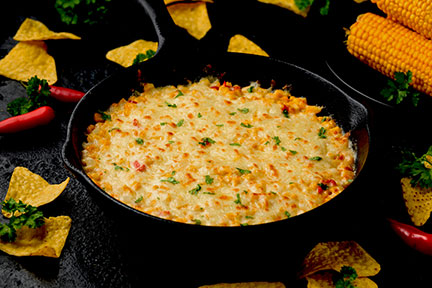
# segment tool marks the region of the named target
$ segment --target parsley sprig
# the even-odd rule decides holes
[[[355,285],[354,287],[353,282],[356,278],[357,279],[358,275],[355,269],[349,266],[343,266],[340,271],[333,276],[333,282],[336,288],[355,288]]]
[[[138,53],[133,61],[132,65],[135,65],[149,59],[153,57],[156,53],[154,50],[150,49],[143,53]]]
[[[428,151],[420,157],[417,157],[414,152],[408,151],[402,151],[402,159],[401,163],[397,166],[397,170],[404,176],[412,178],[411,182],[410,182],[413,187],[418,186],[425,188],[432,188],[432,144],[428,149]]]
[[[2,210],[9,213],[12,215],[9,219],[9,223],[4,224],[0,223],[0,236],[3,241],[8,242],[12,242],[16,240],[17,235],[16,231],[24,226],[31,228],[37,228],[42,226],[45,222],[44,218],[43,213],[33,206],[25,204],[21,201],[17,202],[12,198],[2,202]],[[19,216],[14,215],[17,211]]]
[[[18,98],[8,103],[7,107],[7,111],[13,116],[15,116],[27,113],[40,107],[48,105],[49,99],[51,92],[47,80],[43,79],[40,79],[36,76],[32,76],[28,82],[24,84],[28,96]]]
[[[386,100],[390,102],[394,99],[396,104],[400,104],[405,98],[411,97],[412,103],[415,107],[418,105],[420,93],[414,90],[410,85],[412,82],[412,72],[407,70],[407,73],[399,72],[394,72],[394,80],[388,80],[387,87],[383,89],[380,93]]]

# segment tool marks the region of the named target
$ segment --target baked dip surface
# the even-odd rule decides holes
[[[326,202],[342,191],[354,178],[355,153],[349,140],[349,133],[344,133],[329,116],[317,116],[322,107],[307,105],[306,99],[292,96],[288,91],[261,88],[256,82],[244,87],[202,78],[199,82],[183,86],[169,86],[156,88],[151,84],[144,84],[144,92],[111,105],[107,111],[95,115],[96,124],[88,127],[87,141],[83,143],[82,160],[85,171],[92,180],[107,193],[124,203],[146,213],[173,221],[215,226],[227,226],[250,225],[275,221],[301,214]]]

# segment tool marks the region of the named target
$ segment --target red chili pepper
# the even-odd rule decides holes
[[[43,106],[39,108],[27,113],[20,115],[11,117],[4,120],[0,122],[0,134],[8,134],[22,131],[30,129],[39,126],[45,125],[54,119],[55,114],[53,109],[48,106]]]
[[[63,102],[77,102],[86,94],[83,92],[64,87],[50,86],[50,88],[51,96],[56,99]]]
[[[408,245],[418,251],[424,254],[428,255],[432,255],[432,234],[427,233],[417,228],[407,224],[401,223],[392,219],[388,219],[392,228],[401,239]]]

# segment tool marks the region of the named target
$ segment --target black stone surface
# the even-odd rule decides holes
[[[391,168],[393,151],[405,146],[423,149],[432,143],[422,127],[431,123],[427,118],[420,126],[413,115],[422,113],[421,109],[414,111],[409,118],[399,110],[389,109],[375,103],[366,101],[335,80],[325,64],[326,34],[322,29],[329,19],[321,17],[315,8],[309,21],[278,7],[253,1],[238,1],[216,0],[208,8],[215,33],[243,34],[256,42],[272,56],[310,69],[330,79],[366,104],[370,111],[373,131],[372,146],[374,147],[358,187],[358,199],[337,213],[338,217],[331,219],[325,231],[307,227],[293,231],[281,229],[256,232],[214,233],[203,233],[155,225],[130,219],[104,206],[99,200],[68,172],[61,161],[60,152],[66,136],[67,123],[74,104],[55,103],[56,118],[50,125],[14,135],[0,136],[0,200],[5,197],[13,168],[23,166],[40,175],[51,183],[58,183],[71,176],[71,181],[62,195],[42,209],[47,216],[69,215],[72,219],[72,227],[60,259],[49,259],[41,257],[12,257],[0,251],[0,287],[197,287],[204,284],[238,281],[282,281],[289,287],[306,287],[305,281],[295,279],[295,274],[305,254],[319,241],[357,240],[381,265],[383,270],[372,279],[381,287],[430,287],[431,259],[404,245],[390,229],[385,219],[388,215],[409,222],[401,202],[400,193]],[[131,1],[119,1],[107,24],[84,31],[60,23],[51,1],[11,1],[0,9],[0,59],[17,43],[12,38],[24,18],[31,17],[40,20],[54,31],[69,31],[84,36],[82,41],[60,40],[47,42],[49,53],[55,57],[59,79],[56,85],[87,91],[105,77],[123,68],[105,59],[105,53],[111,49],[140,38],[156,40],[155,33],[145,13]],[[26,95],[21,83],[0,76],[0,120],[9,117],[5,107],[10,100]],[[430,224],[423,228],[431,232]]]

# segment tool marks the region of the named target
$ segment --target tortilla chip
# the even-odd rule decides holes
[[[21,41],[47,40],[62,39],[72,39],[77,40],[81,39],[80,37],[68,32],[61,32],[57,33],[50,30],[41,22],[30,18],[26,18],[18,30],[13,38],[14,40]]]
[[[295,0],[257,0],[260,2],[268,4],[276,5],[283,8],[290,10],[295,13],[304,17],[306,17],[307,16],[310,9],[310,5],[306,7],[306,8],[302,10],[296,5]]]
[[[402,194],[409,214],[413,223],[417,226],[421,226],[425,224],[429,218],[432,211],[432,188],[413,187],[410,182],[412,178],[401,178]]]
[[[54,84],[57,80],[56,67],[54,58],[46,52],[46,44],[42,41],[27,41],[25,42],[19,42],[4,58],[0,60],[0,75],[20,81],[28,81],[31,77],[36,76],[41,79],[46,79],[49,85]]]
[[[141,53],[145,54],[149,50],[157,51],[158,46],[158,42],[146,41],[141,39],[133,42],[127,45],[119,47],[109,51],[106,55],[107,59],[123,66],[124,67],[128,67],[132,65],[135,58],[136,58],[137,54]]]
[[[280,282],[245,282],[241,283],[224,283],[209,285],[200,286],[199,288],[285,288],[284,284]]]
[[[238,34],[236,35],[235,35],[230,39],[228,48],[228,52],[232,52],[250,54],[265,56],[269,57],[269,55],[257,45],[253,42],[245,37],[245,36]]]
[[[326,271],[307,276],[306,278],[308,282],[307,288],[334,288],[335,286],[333,282],[333,279],[334,273],[330,271]],[[352,282],[354,287],[359,288],[378,288],[377,284],[368,278],[357,278]]]
[[[49,203],[58,197],[66,187],[70,179],[68,178],[60,184],[51,185],[40,176],[23,167],[16,167],[11,177],[8,191],[4,200],[11,198],[18,202],[20,200],[26,204],[37,207]]]
[[[330,270],[339,271],[344,266],[350,266],[356,270],[358,277],[366,277],[376,275],[380,270],[380,266],[359,244],[354,241],[344,241],[340,242],[335,242],[319,243],[311,250],[303,261],[302,268],[299,274],[299,278],[303,278],[319,271]]]
[[[184,3],[174,4],[167,7],[168,11],[172,18],[175,24],[187,30],[189,34],[199,40],[205,36],[207,32],[211,29],[211,25],[210,20],[208,16],[207,7],[205,2],[199,2],[195,3]],[[165,0],[166,5],[167,4],[174,1]]]
[[[17,256],[42,256],[58,258],[59,257],[64,246],[71,226],[71,218],[67,216],[54,217],[46,218],[43,226],[35,229],[25,226],[18,230],[17,231],[17,239],[13,242],[2,242],[0,239],[0,250],[1,250],[10,255]]]

